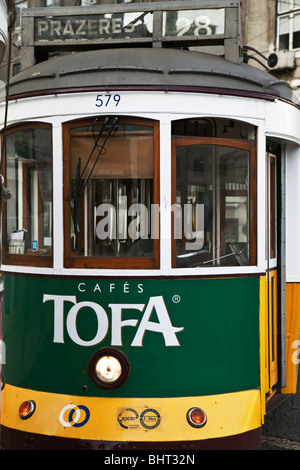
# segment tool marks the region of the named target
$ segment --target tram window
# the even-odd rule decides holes
[[[157,125],[151,121],[121,117],[117,118],[109,117],[86,122],[68,123],[65,127],[65,201],[66,261],[66,266],[87,267],[156,267],[158,262],[158,237],[153,235],[157,232],[157,217],[153,209],[158,203],[158,165],[157,150],[158,146]]]
[[[253,143],[204,138],[176,138],[174,157],[175,161],[173,197],[175,225],[173,245],[173,267],[195,267],[249,265],[255,263],[255,192],[254,171],[255,165],[252,148]]]
[[[3,243],[4,251],[4,262],[15,264],[30,264],[42,266],[50,266],[52,251],[52,134],[50,126],[43,124],[32,124],[28,123],[8,131],[6,138],[5,165],[5,186],[9,192],[10,197],[4,207],[4,237]]]
[[[277,230],[276,223],[276,160],[274,156],[270,154],[269,159],[269,198],[268,196],[269,202],[269,223],[270,227],[269,232],[269,249],[270,253],[269,254],[270,258],[276,258],[276,242],[277,244],[276,235],[276,228]]]

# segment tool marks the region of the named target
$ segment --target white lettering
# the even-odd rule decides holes
[[[118,219],[119,217],[118,224],[118,231],[119,239],[126,240],[127,238],[127,231],[126,233],[127,227],[127,196],[119,196],[119,202]]]
[[[135,28],[134,24],[132,23],[130,23],[124,27],[124,31],[127,33],[133,32]]]
[[[1,364],[6,364],[6,348],[5,344],[3,340],[0,340],[0,370],[1,368]]]
[[[108,19],[100,19],[99,22],[99,34],[103,34],[104,32],[108,34],[111,32],[109,31],[110,25],[110,20]]]
[[[51,36],[54,36],[54,33],[58,34],[57,35],[57,36],[61,36],[61,22],[58,20],[51,20],[51,24],[50,22],[51,27],[50,32]]]
[[[300,341],[298,340],[294,340],[292,344],[292,349],[296,349],[297,350],[293,352],[292,357],[292,363],[298,365],[299,365],[300,360],[299,355],[300,351],[299,349]]]
[[[97,20],[88,20],[88,34],[97,34]]]
[[[44,32],[48,31],[49,27],[49,26],[48,22],[44,20],[40,20],[38,23],[38,35],[41,36],[42,36]]]
[[[120,240],[125,240],[129,237],[133,241],[140,239],[148,239],[150,230],[151,239],[159,239],[159,222],[160,208],[158,204],[151,204],[150,215],[147,207],[143,204],[139,203],[133,204],[127,209],[127,196],[119,196],[119,203],[117,208],[108,203],[100,204],[96,210],[96,215],[102,217],[96,226],[96,236],[101,240],[116,239],[117,227],[118,225],[118,235]],[[204,228],[204,204],[184,204],[184,210],[182,214],[182,206],[178,203],[171,205],[171,212],[175,225],[175,239],[183,239],[183,227],[184,229],[184,237],[187,241],[185,244],[185,250],[199,250],[203,248],[205,231]],[[165,210],[169,207],[166,201]],[[128,218],[132,218],[129,223]],[[103,105],[103,99],[100,100]]]
[[[141,321],[134,339],[131,345],[134,346],[142,346],[143,339],[145,331],[149,331],[158,332],[163,334],[166,346],[180,346],[175,333],[183,330],[183,327],[177,328],[172,326],[162,295],[157,297],[150,297],[147,307]],[[155,309],[159,321],[158,323],[149,321],[152,314],[154,308]]]
[[[128,215],[131,216],[136,216],[136,219],[132,220],[129,225],[128,230],[129,237],[133,240],[137,240],[139,238],[148,238],[148,212],[147,207],[142,204],[134,204],[129,208]]]
[[[99,239],[104,240],[107,238],[112,239],[116,239],[116,227],[115,208],[113,205],[104,203],[98,206],[96,212],[96,216],[102,216],[107,215],[99,221],[96,227],[96,233]]]
[[[51,295],[45,294],[43,297],[43,303],[44,303],[50,300],[54,300],[54,337],[53,342],[58,343],[64,343],[64,327],[63,329],[64,321],[64,302],[68,301],[76,305],[76,296]]]
[[[175,334],[185,329],[182,327],[173,327],[164,300],[162,296],[151,297],[145,309],[145,304],[109,304],[108,306],[111,310],[111,346],[122,346],[122,329],[127,326],[134,327],[138,327],[131,345],[136,347],[143,346],[143,341],[146,331],[149,331],[162,334],[165,342],[165,346],[181,346]],[[101,343],[108,333],[109,325],[109,321],[107,313],[103,307],[97,303],[89,301],[85,301],[77,303],[76,297],[59,295],[44,294],[43,299],[43,303],[50,301],[54,301],[54,332],[53,343],[64,343],[64,307],[66,302],[72,303],[73,305],[67,314],[66,321],[66,329],[69,336],[73,342],[81,346],[93,346]],[[95,336],[91,339],[83,339],[78,332],[77,323],[78,315],[84,309],[88,310],[84,312],[86,319],[90,309],[97,318],[97,330]],[[137,318],[122,319],[122,314],[124,310],[134,310],[143,313],[141,320]],[[158,320],[155,322],[150,320],[154,309]],[[144,285],[139,284],[140,293]],[[82,282],[78,287],[85,285]],[[116,285],[110,284],[111,287]]]
[[[160,205],[158,204],[151,204],[151,239],[159,239],[159,231],[160,223],[159,225],[160,209]]]
[[[126,457],[120,457],[114,454],[110,455],[112,456],[106,457],[104,459],[104,464],[113,465],[130,466],[134,469],[137,464],[139,457],[130,457],[124,456]]]
[[[185,234],[186,239],[189,240],[196,238],[195,242],[187,242],[185,245],[186,250],[199,250],[203,248],[204,240],[204,204],[197,204],[195,208],[196,212],[195,219],[196,217],[196,229],[197,230],[193,231],[193,214],[194,208],[192,204],[185,204],[184,213],[185,220],[184,224]]]
[[[86,21],[87,20],[82,20],[78,19],[80,20],[75,20],[76,25],[77,24],[79,23],[79,25],[77,29],[76,30],[76,35],[84,35],[87,33],[83,30],[82,30],[85,25]]]
[[[68,314],[66,324],[68,333],[71,339],[77,344],[83,346],[92,346],[97,344],[101,342],[105,337],[107,333],[109,325],[107,315],[104,309],[100,305],[93,302],[85,301],[87,302],[81,302],[71,308]],[[92,340],[87,341],[80,338],[78,334],[76,324],[78,313],[85,307],[91,308],[96,314],[98,322],[98,328],[97,332],[95,336]]]
[[[112,21],[112,32],[116,34],[117,34],[122,32],[122,19],[120,18],[113,18]]]
[[[74,35],[74,32],[72,24],[70,20],[67,20],[66,23],[65,27],[63,31],[63,35],[69,34]]]
[[[112,331],[111,346],[122,346],[122,340],[121,329],[125,326],[130,326],[135,327],[139,321],[136,319],[122,320],[122,311],[125,309],[134,309],[138,310],[142,312],[145,306],[144,304],[108,304],[112,312]]]

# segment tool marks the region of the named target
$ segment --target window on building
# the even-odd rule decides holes
[[[278,0],[278,9],[277,13],[278,19],[278,27],[277,48],[280,50],[292,50],[300,48],[300,0]]]
[[[48,7],[53,7],[62,6],[63,4],[62,0],[45,0],[46,4],[45,6]]]
[[[16,29],[20,29],[21,27],[21,12],[23,8],[27,8],[28,7],[28,3],[27,0],[15,0],[16,14],[16,21],[14,27]]]
[[[12,75],[14,76],[18,74],[21,70],[21,66],[20,62],[15,62],[17,63],[12,64]]]
[[[96,0],[81,0],[81,4],[82,6],[95,4],[100,3]]]

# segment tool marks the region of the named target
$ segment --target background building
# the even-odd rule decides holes
[[[256,49],[265,56],[269,57],[271,53],[275,52],[278,57],[278,61],[275,67],[271,67],[271,73],[278,78],[288,81],[297,96],[300,96],[300,0],[241,0],[243,32],[243,45],[252,47]],[[249,51],[249,54],[267,64],[259,55],[254,52]],[[255,66],[262,67],[252,59],[248,62]]]

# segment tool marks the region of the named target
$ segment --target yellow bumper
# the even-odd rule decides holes
[[[115,441],[156,442],[200,440],[231,436],[259,428],[261,424],[261,402],[259,389],[220,395],[197,397],[159,398],[104,398],[62,395],[35,391],[7,385],[1,393],[1,425],[21,431],[51,436],[79,439],[86,439],[106,441]],[[207,413],[207,424],[201,428],[194,428],[188,424],[186,417],[187,411],[193,407],[200,407]],[[36,405],[36,410],[30,418],[23,420],[19,417],[19,405],[26,400],[33,400]]]

